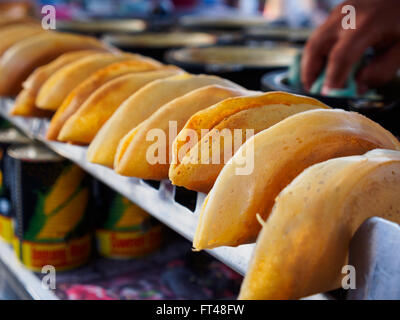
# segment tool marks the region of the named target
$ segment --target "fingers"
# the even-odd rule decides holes
[[[357,77],[357,80],[359,89],[359,93],[362,94],[370,88],[378,87],[384,85],[395,77],[397,72],[400,68],[400,42],[391,47],[386,51],[373,59],[370,64],[369,64],[361,70]]]
[[[333,89],[343,88],[346,84],[348,78],[353,67],[362,57],[366,49],[371,46],[376,47],[379,45],[383,46],[387,43],[386,38],[393,43],[393,37],[388,37],[388,35],[396,32],[390,28],[376,26],[376,17],[368,6],[361,6],[360,11],[357,17],[357,29],[343,29],[341,24],[342,16],[339,5],[331,15],[326,23],[315,32],[307,43],[303,53],[301,64],[301,79],[305,89],[309,90],[312,85],[321,72],[326,62],[326,78],[321,92],[326,93]],[[399,65],[400,54],[399,43],[384,54],[375,59],[372,63],[359,74],[359,87],[366,91],[366,87],[378,86],[384,84],[394,76]]]
[[[323,91],[328,91],[331,89],[343,88],[345,86],[351,70],[358,60],[359,61],[368,47],[373,44],[373,36],[367,34],[362,30],[358,29],[354,30],[350,29],[342,32],[341,36],[334,46],[329,54],[326,72],[326,77],[323,89]]]
[[[329,21],[319,29],[313,34],[307,43],[304,49],[302,57],[301,66],[301,80],[306,90],[309,90],[323,68],[324,64],[325,64],[327,55],[335,42],[337,36],[335,28],[335,24],[333,21]]]

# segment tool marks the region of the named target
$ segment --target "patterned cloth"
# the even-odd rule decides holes
[[[108,259],[97,257],[89,264],[81,268],[69,272],[57,273],[56,295],[61,299],[78,300],[103,300],[126,299],[152,300],[163,299],[235,299],[238,293],[242,277],[206,253],[192,252],[189,241],[175,237],[157,252],[144,258],[129,261]]]

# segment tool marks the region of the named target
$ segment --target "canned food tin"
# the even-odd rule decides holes
[[[9,177],[7,167],[7,158],[6,153],[8,148],[13,145],[20,145],[25,143],[29,143],[29,139],[13,128],[9,128],[5,129],[0,129],[0,238],[1,238],[8,243],[11,243],[13,233],[12,222],[12,215],[10,195],[9,184]],[[2,122],[4,121],[0,121],[0,127]]]
[[[0,129],[7,129],[12,128],[12,124],[6,119],[0,116]],[[1,106],[1,102],[0,100],[0,104]]]
[[[69,269],[80,265],[86,262],[90,255],[91,247],[91,239],[89,235],[88,201],[89,197],[88,177],[82,169],[40,145],[32,144],[26,146],[10,147],[7,153],[10,160],[11,188],[11,197],[15,214],[15,222],[14,226],[15,234],[13,242],[15,252],[24,265],[35,271],[40,271],[44,265],[52,265],[59,271]]]
[[[103,198],[103,211],[104,215],[100,222],[96,234],[96,240],[98,252],[105,257],[117,259],[128,259],[137,258],[156,251],[161,245],[162,241],[162,225],[153,218],[145,211],[121,195],[108,188],[107,196]]]

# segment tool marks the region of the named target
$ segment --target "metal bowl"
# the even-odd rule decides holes
[[[314,29],[308,28],[296,28],[282,27],[255,27],[253,28],[249,28],[244,31],[245,37],[249,40],[266,41],[270,40],[275,41],[287,41],[287,42],[303,44],[307,41]]]
[[[217,37],[208,33],[192,32],[162,32],[158,33],[152,32],[154,33],[144,33],[132,35],[126,34],[108,34],[103,37],[104,42],[117,47],[123,50],[133,52],[140,53],[158,59],[163,60],[166,52],[170,50],[184,47],[207,46],[215,44],[219,41]]]
[[[190,48],[168,51],[166,60],[170,63],[177,65],[190,72],[195,73],[217,74],[240,84],[250,89],[256,90],[260,88],[260,79],[262,75],[269,71],[286,67],[292,62],[294,57],[297,53],[298,49],[287,46],[265,47],[227,46],[216,46],[204,48]]]
[[[142,32],[147,29],[147,24],[144,20],[136,19],[101,19],[97,20],[85,20],[63,21],[57,21],[57,29],[64,31],[76,32],[86,34],[92,34],[97,35],[111,32],[120,33],[133,33]]]
[[[261,16],[252,17],[232,16],[185,16],[179,19],[178,25],[183,28],[187,28],[201,30],[234,30],[241,30],[252,27],[261,26],[267,26],[268,24],[267,20]]]

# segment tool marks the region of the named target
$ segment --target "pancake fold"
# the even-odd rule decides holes
[[[270,213],[277,195],[298,175],[305,169],[313,165],[333,158],[356,155],[361,155],[368,151],[377,148],[400,150],[400,142],[388,131],[375,122],[355,112],[348,112],[341,110],[317,109],[296,114],[257,134],[245,142],[222,170],[206,199],[201,211],[193,243],[193,247],[198,250],[224,246],[235,246],[255,241],[260,229],[260,225],[256,218],[258,213],[263,220],[267,219]]]
[[[73,62],[90,55],[101,52],[99,50],[84,50],[80,51],[75,51],[66,53],[61,55],[50,63],[38,68],[23,82],[22,86],[23,88],[17,96],[12,110],[10,111],[11,115],[30,117],[50,117],[52,113],[51,111],[43,110],[36,107],[35,103],[38,92],[44,83],[56,72],[63,67]]]
[[[47,64],[62,54],[67,52],[80,50],[95,49],[106,49],[111,50],[113,49],[95,38],[79,35],[65,33],[51,32],[43,32],[29,37],[18,42],[5,51],[0,61],[0,95],[7,96],[13,96],[19,93],[22,88],[23,81],[38,67]]]
[[[353,156],[337,158],[313,165],[304,171],[279,193],[270,217],[266,221],[258,238],[254,253],[240,291],[239,299],[297,299],[314,294],[326,292],[341,287],[342,278],[348,275],[342,273],[342,267],[348,264],[348,251],[352,237],[362,223],[367,219],[374,216],[381,217],[400,224],[400,151],[376,149],[361,156]]]
[[[201,192],[209,192],[223,167],[237,150],[250,136],[268,128],[282,120],[294,114],[313,109],[329,107],[315,99],[282,92],[270,92],[266,93],[228,99],[194,114],[188,121],[175,140],[173,146],[173,162],[169,171],[169,177],[173,184]],[[197,143],[187,143],[187,134],[195,131],[197,135]],[[205,135],[201,134],[202,130],[209,131]]]
[[[109,69],[114,70],[113,64],[120,62],[126,62],[132,60],[140,60],[147,59],[139,55],[120,53],[98,53],[84,58],[65,66],[53,74],[43,85],[40,89],[36,99],[36,104],[38,108],[47,110],[56,111],[63,103],[70,93],[74,89],[89,77],[104,68],[108,67],[107,72],[103,72],[97,81],[101,82],[108,78],[112,78],[113,72]],[[123,67],[117,67],[114,69],[123,69]]]
[[[155,70],[161,68],[162,64],[152,59],[138,55],[125,54],[114,57],[99,57],[87,61],[86,65],[82,66],[79,65],[73,66],[70,69],[64,70],[64,73],[75,73],[78,69],[86,68],[88,74],[84,79],[76,80],[74,88],[66,93],[61,104],[57,110],[55,116],[53,117],[47,133],[48,140],[56,140],[64,124],[82,105],[95,91],[108,82],[127,74]],[[62,86],[66,75],[61,74],[56,76],[60,79],[58,86]],[[93,64],[96,69],[94,72],[90,72]]]
[[[89,146],[87,156],[88,161],[113,168],[114,160],[120,140],[139,124],[149,117],[163,105],[193,90],[206,86],[216,84],[223,86],[242,90],[244,88],[228,80],[219,77],[206,75],[195,75],[185,74],[154,81],[146,85],[131,96],[125,101],[120,106],[101,128]]]
[[[228,98],[244,95],[250,93],[247,91],[224,87],[217,85],[211,85],[191,91],[183,96],[179,97],[164,105],[155,112],[146,120],[133,129],[123,138],[119,144],[115,159],[114,166],[116,172],[123,175],[147,179],[160,180],[168,178],[168,172],[172,157],[171,151],[172,147],[172,142],[177,132],[181,130],[190,116],[196,112]],[[157,141],[157,149],[161,149],[165,156],[157,159],[157,163],[151,163],[150,158],[154,156],[150,151],[155,141],[149,141],[149,136],[156,130],[160,130],[164,133],[164,137],[163,141]]]

